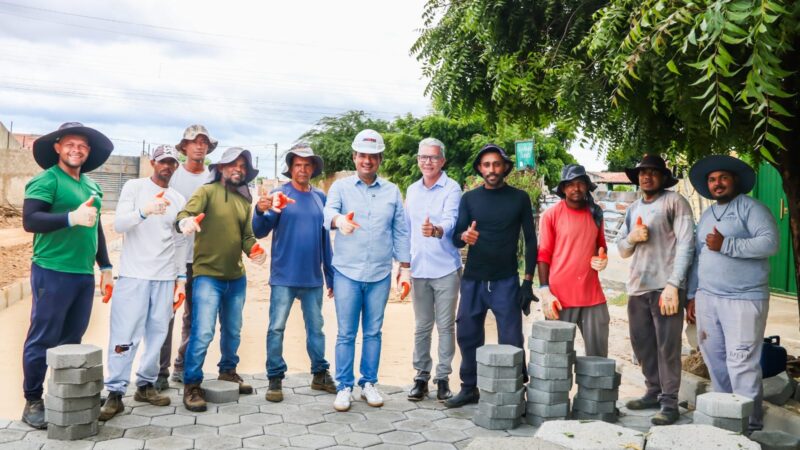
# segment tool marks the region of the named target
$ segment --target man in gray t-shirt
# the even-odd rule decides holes
[[[679,419],[678,397],[681,375],[681,336],[683,328],[683,310],[686,274],[692,261],[694,233],[691,208],[686,199],[676,192],[665,190],[678,182],[661,157],[656,155],[645,155],[637,167],[625,170],[631,182],[640,187],[643,196],[627,209],[623,234],[617,244],[622,258],[632,257],[629,280],[627,284],[629,325],[631,344],[642,369],[647,390],[643,397],[627,402],[626,407],[633,410],[661,408],[651,421],[654,425],[670,425]]]

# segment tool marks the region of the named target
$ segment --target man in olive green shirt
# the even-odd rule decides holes
[[[238,383],[240,393],[251,394],[253,390],[235,371],[239,361],[238,352],[246,287],[245,270],[241,256],[244,251],[256,264],[263,264],[267,253],[255,246],[257,242],[252,229],[252,198],[247,184],[257,176],[258,172],[253,166],[250,151],[235,147],[226,149],[219,163],[210,165],[210,182],[197,189],[177,218],[176,227],[186,235],[195,234],[193,268],[193,314],[191,330],[185,356],[184,371],[184,406],[191,411],[206,411],[206,402],[200,385],[203,379],[203,366],[208,346],[213,338],[217,318],[219,314],[221,359],[218,365],[220,373],[218,379]]]

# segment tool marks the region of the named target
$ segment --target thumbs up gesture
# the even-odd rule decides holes
[[[477,241],[479,236],[479,232],[477,230],[477,225],[476,221],[473,221],[468,229],[462,233],[461,238],[466,244],[471,245],[475,245]]]
[[[93,227],[97,218],[97,209],[93,206],[95,199],[94,195],[77,208],[69,213],[68,215],[69,226],[78,226]]]
[[[635,225],[628,235],[627,239],[630,244],[634,244],[640,243],[647,242],[649,238],[649,234],[648,227],[643,222],[640,215],[637,220]]]
[[[432,223],[430,221],[429,216],[426,216],[425,220],[422,225],[421,230],[423,236],[425,237],[429,237],[433,236],[434,231],[434,227]]]
[[[591,266],[595,271],[599,272],[605,269],[608,263],[608,260],[605,249],[606,248],[600,247],[598,252],[598,256],[591,257]]]
[[[709,250],[719,252],[721,248],[724,241],[724,236],[714,227],[712,233],[707,234],[706,239],[706,245]]]

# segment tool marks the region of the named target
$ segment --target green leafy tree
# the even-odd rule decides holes
[[[614,148],[613,159],[624,162],[644,153],[660,153],[685,166],[706,155],[735,152],[756,162],[766,160],[780,171],[788,201],[797,275],[800,284],[800,185],[800,106],[797,94],[800,83],[800,3],[786,0],[645,1],[467,0],[452,2],[429,0],[422,15],[425,26],[412,50],[423,64],[424,72],[430,79],[428,90],[437,105],[447,105],[456,114],[484,113],[543,125],[557,119]]]

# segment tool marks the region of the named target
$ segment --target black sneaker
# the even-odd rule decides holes
[[[420,401],[426,398],[429,391],[428,385],[427,381],[421,380],[415,380],[414,386],[412,388],[409,392],[407,398],[410,401]]]
[[[34,428],[39,429],[46,429],[47,425],[45,418],[44,403],[42,399],[36,400],[28,400],[25,405],[22,417],[22,421]]]
[[[669,425],[673,424],[680,418],[680,414],[678,409],[674,408],[670,408],[662,407],[660,411],[654,415],[651,419],[651,423],[658,426],[665,425]]]
[[[450,398],[445,401],[444,404],[447,408],[463,407],[464,405],[478,403],[480,396],[479,390],[476,386],[472,388],[463,388],[457,395]]]
[[[450,389],[448,380],[438,380],[437,383],[437,399],[439,402],[443,402],[452,397],[452,393]]]

